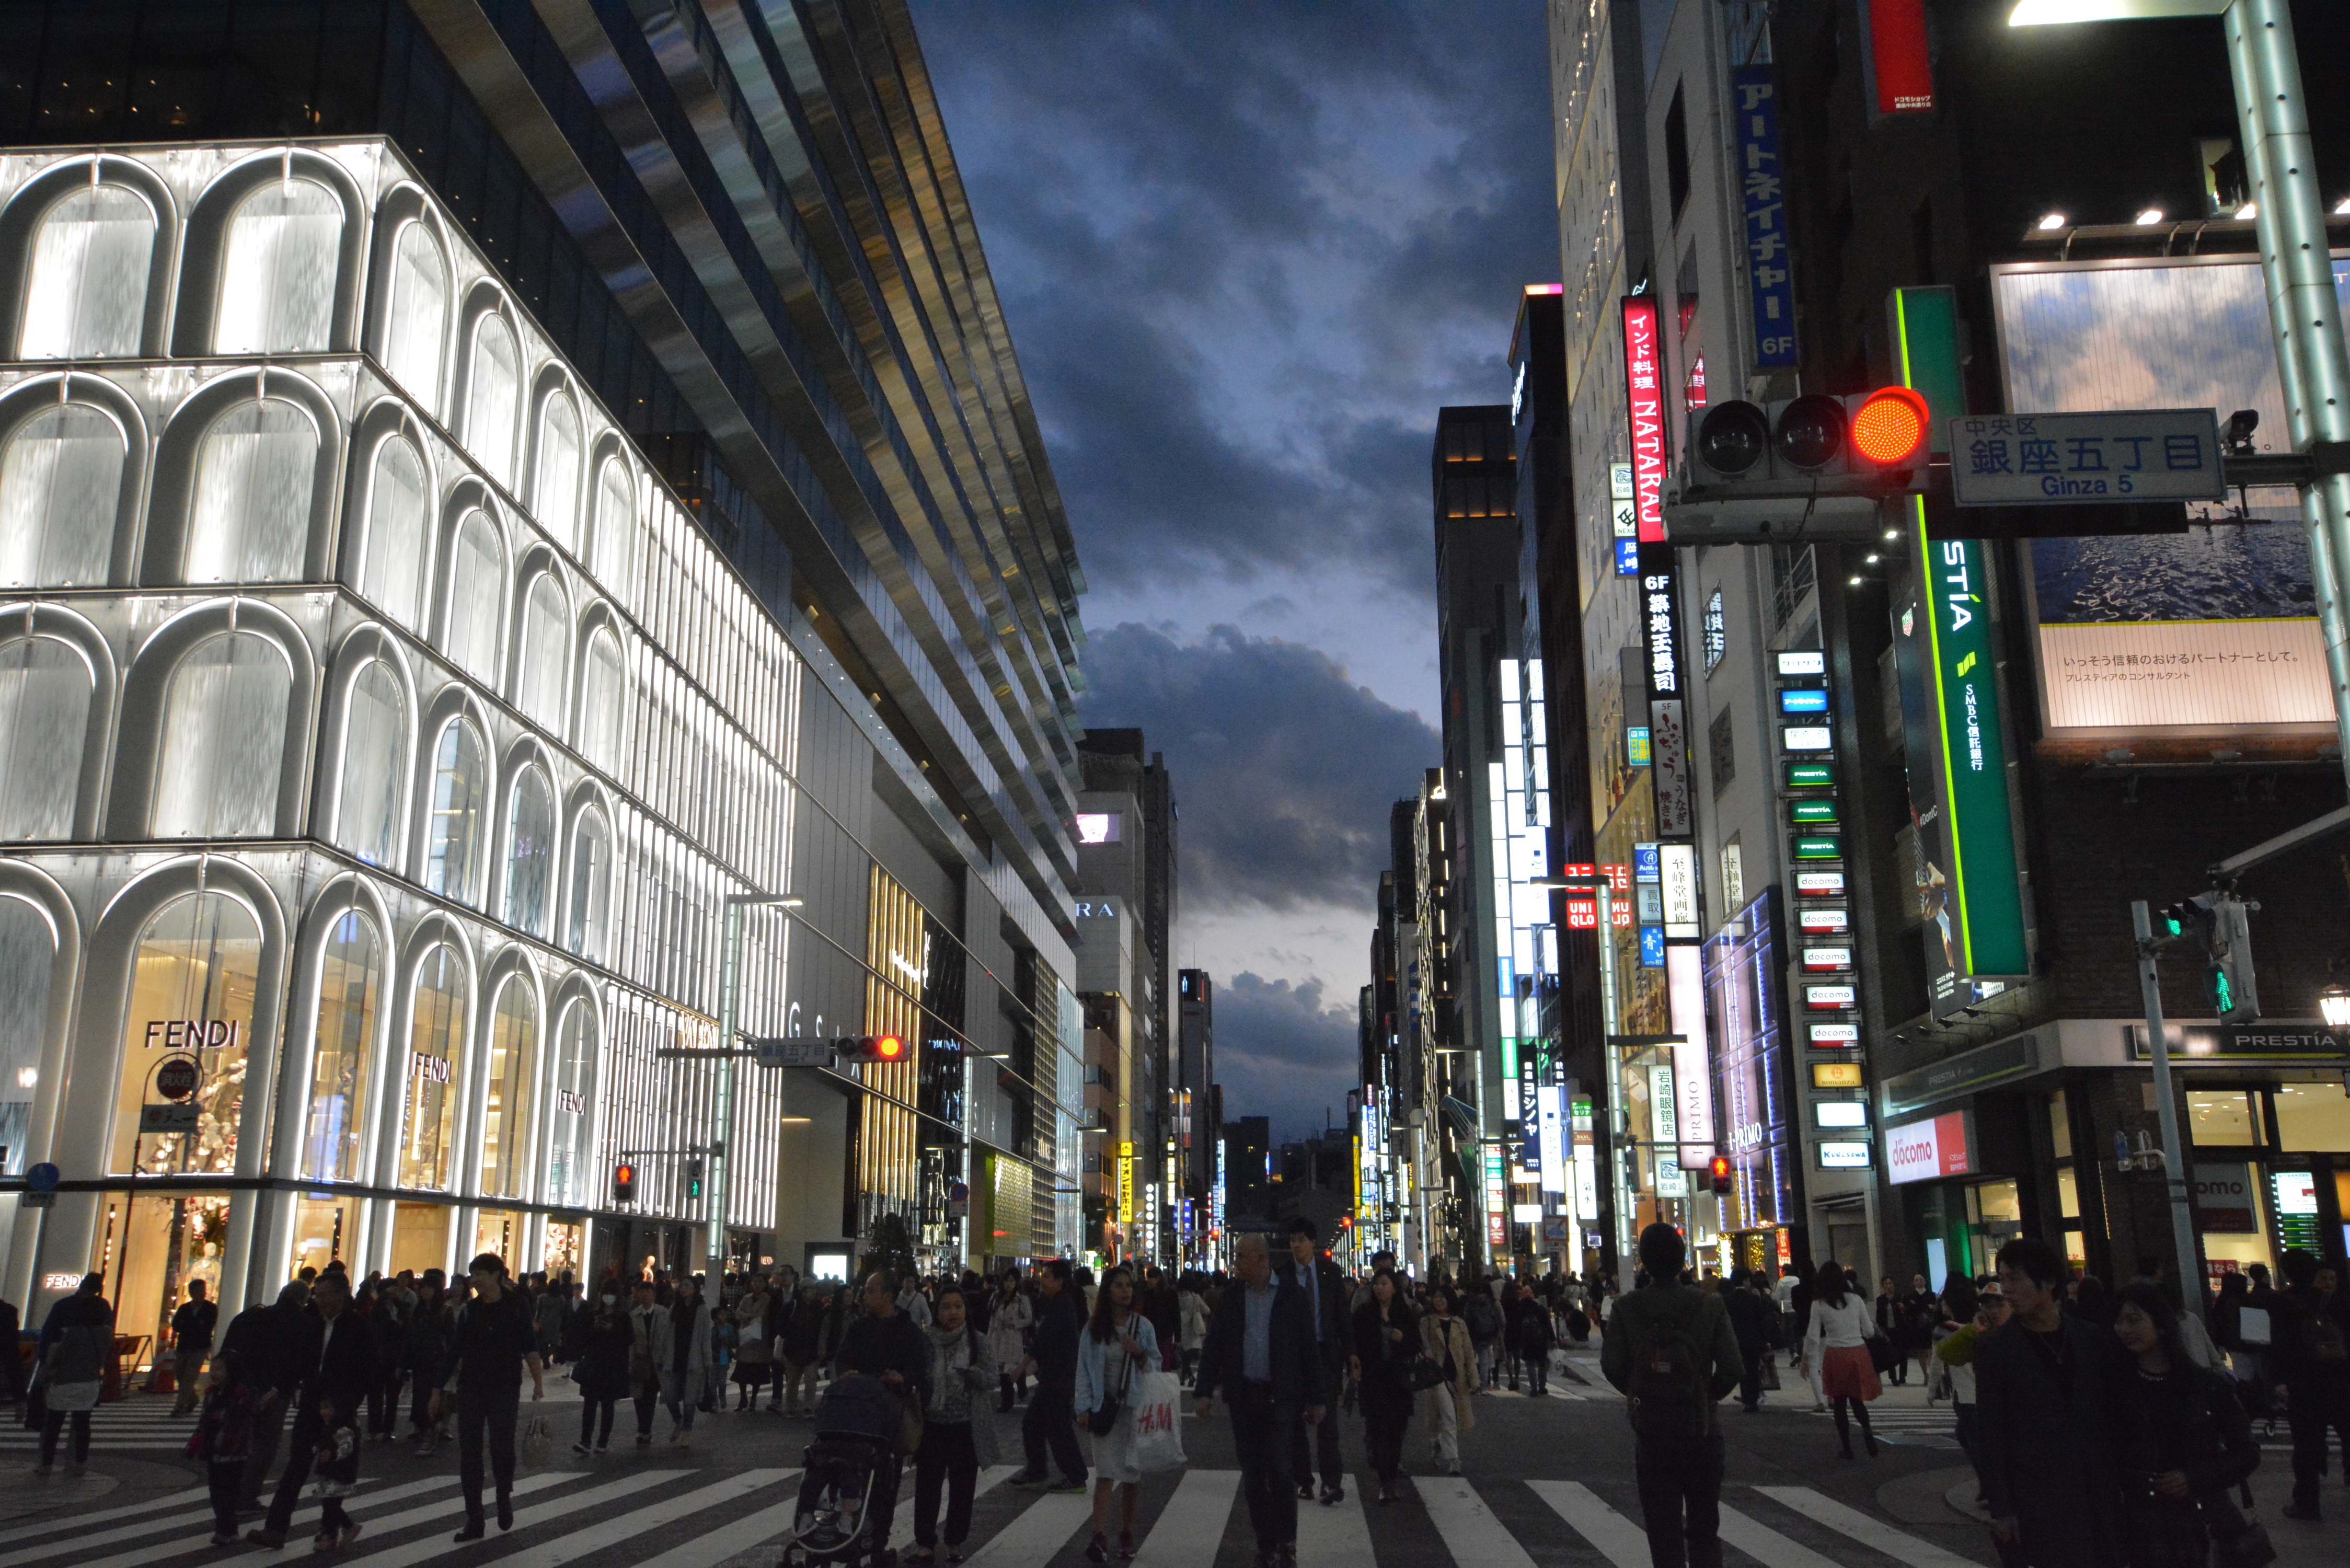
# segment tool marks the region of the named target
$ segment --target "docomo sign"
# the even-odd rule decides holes
[[[1657,308],[1654,297],[1641,296],[1624,298],[1622,305],[1634,493],[1638,541],[1660,544],[1666,537],[1661,509],[1661,493],[1667,468]]]
[[[1975,1167],[1966,1112],[1958,1110],[1924,1121],[1888,1129],[1885,1135],[1888,1179],[1896,1184],[1973,1173]]]

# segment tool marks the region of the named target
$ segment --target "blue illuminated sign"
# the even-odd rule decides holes
[[[1779,694],[1783,713],[1794,714],[1824,713],[1829,710],[1829,694],[1825,689],[1782,689]]]
[[[1640,967],[1649,969],[1663,969],[1666,964],[1666,945],[1664,929],[1660,926],[1643,926],[1638,929],[1640,950]]]
[[[1635,843],[1635,878],[1639,882],[1661,882],[1660,845],[1652,843]]]
[[[1790,230],[1784,200],[1774,69],[1768,65],[1742,67],[1733,72],[1734,115],[1739,142],[1738,161],[1755,350],[1754,369],[1795,366],[1794,299],[1791,278]]]
[[[1615,540],[1615,575],[1621,576],[1635,576],[1639,575],[1638,543],[1638,538],[1618,538]]]

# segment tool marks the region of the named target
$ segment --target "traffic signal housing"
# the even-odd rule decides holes
[[[1920,395],[1906,387],[1888,387],[1846,398],[1815,393],[1761,405],[1736,399],[1690,412],[1682,469],[1663,504],[1668,541],[1676,545],[1788,542],[1797,538],[1876,540],[1881,535],[1880,504],[1890,497],[1924,491],[1932,442],[1929,407]]]
[[[2152,919],[2154,940],[2157,945],[2192,950],[2203,966],[2208,996],[2219,1019],[2227,1023],[2250,1023],[2261,1016],[2250,938],[2249,913],[2259,906],[2216,889],[2163,908]]]
[[[842,1061],[886,1064],[911,1061],[913,1054],[910,1043],[900,1035],[886,1034],[875,1036],[847,1037],[837,1042],[836,1048]]]
[[[685,1161],[684,1168],[686,1197],[689,1201],[698,1201],[703,1194],[703,1163],[700,1157],[691,1157]]]
[[[1732,1165],[1729,1156],[1716,1155],[1710,1160],[1710,1183],[1711,1190],[1718,1195],[1728,1195],[1733,1189]]]
[[[621,1161],[614,1166],[612,1182],[612,1196],[615,1205],[634,1204],[637,1170],[632,1162]]]

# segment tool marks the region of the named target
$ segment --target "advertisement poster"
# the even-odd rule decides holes
[[[2031,580],[2042,661],[2042,701],[2051,741],[2106,743],[2117,737],[2263,726],[2306,725],[2313,745],[2332,738],[2333,708],[2298,499],[2290,487],[2261,487],[2189,507],[2187,535],[2040,539],[2030,542]],[[2014,265],[1993,268],[1992,285],[2008,407],[2012,413],[2209,407],[2223,424],[2237,409],[2257,411],[2256,448],[2272,452],[2290,448],[2261,269],[2247,257]],[[2334,260],[2336,295],[2350,300],[2350,259]]]

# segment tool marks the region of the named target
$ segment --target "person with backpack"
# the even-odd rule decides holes
[[[1481,1393],[1494,1386],[1503,1324],[1501,1312],[1491,1292],[1479,1282],[1467,1286],[1461,1310],[1461,1318],[1472,1347],[1475,1363],[1474,1388]]]
[[[1548,1396],[1547,1378],[1550,1353],[1555,1341],[1550,1306],[1535,1289],[1530,1287],[1520,1290],[1510,1326],[1511,1348],[1526,1376],[1529,1397],[1544,1397]]]
[[[1718,1568],[1723,1558],[1718,1532],[1725,1446],[1715,1417],[1715,1403],[1739,1385],[1743,1363],[1732,1326],[1721,1299],[1679,1282],[1686,1259],[1686,1243],[1674,1227],[1659,1221],[1643,1230],[1638,1250],[1649,1283],[1618,1298],[1602,1351],[1602,1369],[1613,1386],[1627,1397],[1627,1414],[1636,1436],[1636,1474],[1653,1568]]]

